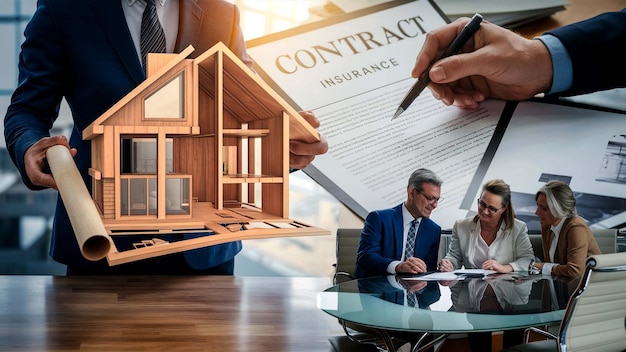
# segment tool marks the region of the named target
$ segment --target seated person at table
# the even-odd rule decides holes
[[[541,225],[542,243],[543,252],[547,262],[534,264],[542,274],[575,278],[583,274],[587,257],[596,254],[601,254],[599,247],[590,229],[585,221],[577,215],[576,206],[576,200],[573,192],[569,186],[561,181],[554,180],[546,183],[536,194],[537,209],[535,213],[538,217]]]
[[[436,270],[441,228],[433,221],[429,217],[440,201],[441,179],[431,170],[420,168],[412,173],[408,181],[406,201],[392,208],[374,211],[368,214],[365,221],[358,250],[355,274],[356,278],[393,274],[415,274]]]
[[[475,216],[456,221],[453,227],[451,240],[447,255],[439,262],[439,271],[451,271],[462,268],[480,268],[505,273],[515,271],[527,271],[530,263],[534,256],[526,224],[522,221],[515,218],[515,214],[511,200],[510,186],[501,180],[497,179],[486,182],[483,186],[483,191],[478,201],[478,212]]]
[[[451,240],[447,254],[439,263],[439,271],[451,271],[462,268],[480,268],[505,273],[516,271],[527,271],[530,263],[534,256],[526,224],[515,218],[515,214],[511,200],[511,193],[509,185],[502,180],[497,179],[488,181],[483,185],[483,191],[478,201],[478,212],[475,216],[456,221],[453,227]],[[467,334],[472,351],[491,351],[491,332]],[[523,338],[523,330],[512,330],[504,332],[503,339],[504,348],[510,346],[521,343]]]

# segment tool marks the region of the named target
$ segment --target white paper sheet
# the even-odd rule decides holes
[[[447,281],[464,280],[466,277],[456,275],[454,272],[433,272],[433,273],[421,276],[413,277],[404,277],[403,280],[426,281]]]

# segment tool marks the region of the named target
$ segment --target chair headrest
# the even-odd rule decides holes
[[[588,257],[587,262],[587,266],[591,266],[593,269],[597,269],[609,267],[615,267],[626,266],[626,252],[619,252],[617,253],[603,254],[595,255]]]

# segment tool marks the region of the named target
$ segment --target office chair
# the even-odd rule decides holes
[[[354,271],[356,263],[357,253],[361,235],[361,228],[338,228],[336,234],[336,263],[334,264],[335,270],[333,277],[333,284],[338,284],[355,279],[354,275]],[[347,338],[351,341],[358,344],[374,346],[378,351],[386,351],[384,347],[388,342],[384,341],[383,337],[377,330],[356,324],[349,323],[344,320],[340,319],[339,320]]]
[[[336,255],[335,272],[333,278],[333,283],[336,284],[354,279],[354,272],[359,244],[361,235],[361,229],[353,228],[338,228],[336,234]]]
[[[576,290],[570,298],[557,335],[535,328],[531,328],[526,331],[525,341],[528,341],[528,336],[531,331],[545,336],[550,339],[517,345],[500,351],[503,352],[544,351],[626,351],[626,292],[624,288],[626,284],[626,253],[614,253],[591,256],[587,259],[586,269]]]
[[[602,254],[614,253],[618,252],[617,248],[617,237],[618,229],[614,228],[606,229],[599,229],[593,228],[591,230],[598,245],[600,249]]]

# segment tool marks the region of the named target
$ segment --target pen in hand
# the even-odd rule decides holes
[[[483,18],[480,14],[476,13],[464,27],[444,53],[437,59],[433,61],[433,64],[438,61],[454,54],[458,52],[476,32],[479,28]],[[404,98],[392,118],[392,120],[401,115],[413,102],[426,87],[430,83],[429,72],[432,66],[432,63],[420,76]]]

